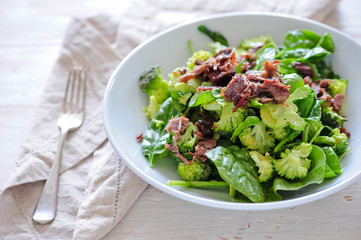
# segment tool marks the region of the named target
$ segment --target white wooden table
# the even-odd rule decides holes
[[[331,196],[315,202],[289,209],[258,212],[239,212],[216,209],[200,206],[177,199],[149,186],[125,217],[104,239],[291,239],[361,239],[361,180]],[[15,165],[16,157],[22,140],[25,135],[27,126],[55,61],[68,23],[72,16],[81,16],[99,13],[118,14],[124,7],[124,2],[113,0],[82,0],[76,1],[66,0],[50,1],[28,0],[0,0],[0,160],[0,190]],[[361,4],[359,0],[342,0],[338,7],[324,22],[343,31],[355,39],[361,42]]]

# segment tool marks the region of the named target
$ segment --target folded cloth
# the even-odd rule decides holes
[[[258,0],[254,1],[238,0],[223,0],[221,5],[217,0],[199,0],[185,3],[181,0],[170,1],[166,0],[136,0],[131,3],[119,20],[104,15],[81,19],[73,19],[69,26],[57,61],[45,89],[39,105],[34,114],[28,137],[22,147],[16,169],[0,194],[0,239],[100,239],[112,229],[124,216],[145,188],[147,184],[130,171],[114,152],[107,140],[102,124],[102,112],[101,107],[102,99],[107,82],[112,72],[119,63],[135,46],[156,33],[174,24],[209,14],[234,11],[263,11],[283,13],[312,18],[320,21],[324,19],[337,4],[337,0],[311,0],[299,1],[277,0]],[[53,161],[59,136],[56,122],[60,109],[68,72],[75,65],[85,66],[88,71],[88,84],[86,114],[83,126],[78,130],[70,134],[64,146],[58,194],[58,209],[55,221],[47,225],[37,225],[31,218],[34,208],[39,198]]]

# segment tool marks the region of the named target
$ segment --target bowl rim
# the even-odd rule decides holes
[[[276,201],[272,202],[254,203],[230,202],[222,200],[215,200],[205,197],[201,197],[190,194],[168,186],[144,173],[131,161],[125,160],[125,164],[139,177],[156,188],[168,194],[186,201],[200,205],[222,209],[235,210],[248,210],[252,211],[265,210],[271,210],[297,206],[315,201],[333,194],[355,182],[361,175],[361,170],[359,171],[349,178],[335,185],[311,194],[292,199]],[[319,26],[332,31],[351,41],[356,44],[361,48],[361,44],[353,39],[349,36],[341,31],[323,23],[313,20],[297,16],[292,16],[287,14],[266,12],[265,13],[255,12],[237,12],[233,12],[214,14],[193,19],[170,27],[158,33],[144,41],[132,50],[118,65],[113,72],[106,87],[103,99],[102,107],[103,111],[102,117],[105,131],[109,141],[115,151],[122,160],[127,159],[122,149],[115,144],[114,136],[109,128],[110,123],[107,105],[109,100],[109,92],[116,78],[115,79],[116,74],[119,70],[135,52],[154,40],[168,33],[176,30],[185,26],[206,20],[228,17],[240,16],[265,17],[273,17],[278,18],[291,19]]]

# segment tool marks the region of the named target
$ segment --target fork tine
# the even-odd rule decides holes
[[[78,113],[84,112],[86,91],[86,80],[87,76],[86,73],[86,69],[82,67],[79,67],[78,69],[77,82],[78,86],[76,95],[75,112]]]
[[[72,80],[74,77],[74,71],[69,71],[69,73],[66,86],[63,99],[62,106],[62,113],[65,113],[68,109],[67,110],[67,105],[68,97],[69,87],[72,82]]]
[[[84,114],[85,112],[85,106],[86,98],[87,86],[86,82],[87,84],[87,73],[86,68],[84,68],[83,75],[83,81],[82,79],[83,84],[82,91],[83,89],[82,99],[82,103],[81,110]]]
[[[86,89],[86,80],[87,78],[86,69],[81,66],[75,66],[69,73],[68,79],[65,91],[65,93],[62,105],[62,113],[74,113],[78,114],[79,113],[84,112],[85,105]]]
[[[73,70],[73,75],[71,85],[70,97],[69,102],[69,107],[68,111],[71,113],[75,113],[74,108],[74,97],[76,89],[76,85],[78,85],[77,81],[79,78],[79,72],[81,67],[77,66],[74,66],[72,72]]]

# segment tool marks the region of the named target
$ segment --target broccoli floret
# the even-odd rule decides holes
[[[340,155],[347,151],[348,145],[348,138],[346,134],[340,132],[340,129],[337,128],[332,131],[332,137],[335,141],[335,145],[333,148],[333,149],[337,155]]]
[[[243,145],[249,149],[258,151],[263,154],[264,153],[268,151],[275,146],[275,142],[273,137],[271,135],[266,129],[266,125],[262,122],[259,122],[259,123],[251,127],[249,127],[245,129],[240,133],[239,137],[242,144]]]
[[[347,84],[347,80],[343,79],[333,79],[335,80],[331,80],[329,85],[327,91],[329,91],[332,96],[336,96],[334,95],[339,94],[345,95],[346,94]]]
[[[201,50],[199,51],[194,53],[191,58],[188,59],[187,63],[187,67],[189,70],[193,70],[196,65],[196,61],[201,62],[203,62],[207,60],[211,57],[211,53],[207,51]]]
[[[346,119],[344,118],[334,111],[333,111],[332,107],[324,107],[323,105],[321,113],[321,120],[323,124],[331,127],[334,128],[341,126],[342,126],[344,121],[346,121]]]
[[[181,161],[178,165],[178,173],[182,178],[183,180],[188,181],[203,181],[208,180],[212,172],[212,168],[208,162],[201,162],[200,160],[196,159],[195,161],[188,165]]]
[[[148,97],[154,96],[159,104],[163,103],[170,95],[170,92],[168,86],[168,82],[163,79],[161,74],[161,70],[159,66],[153,66],[148,69],[145,72],[140,78],[139,81],[139,85],[142,91],[148,94]]]
[[[289,133],[288,128],[278,127],[276,128],[274,128],[272,132],[272,136],[277,140],[281,140],[285,138]]]
[[[234,112],[233,113],[234,105],[234,104],[230,102],[224,102],[223,110],[222,110],[219,121],[214,123],[214,131],[223,134],[233,133],[233,132],[244,119],[244,114],[243,116],[244,109],[239,108]]]
[[[161,129],[159,130],[163,129],[164,125],[165,127],[165,122],[161,120],[158,120],[153,118],[151,121],[151,124],[158,129]]]
[[[311,160],[307,158],[310,154],[312,150],[312,145],[307,143],[301,143],[300,145],[296,146],[291,150],[287,149],[280,154],[281,159],[276,159],[273,161],[275,169],[279,175],[288,179],[292,180],[296,178],[303,178],[306,176],[311,165]]]
[[[325,145],[331,146],[336,154],[339,155],[340,155],[347,151],[348,145],[348,138],[346,134],[340,132],[340,129],[337,128],[333,130],[332,131],[330,135],[331,136],[320,136],[316,137],[314,141],[316,144]]]
[[[273,172],[273,157],[268,154],[270,153],[267,153],[264,155],[261,154],[256,151],[250,151],[249,153],[251,157],[254,161],[255,162],[257,167],[258,167],[259,178],[260,182],[265,182],[269,180],[272,176]]]
[[[157,101],[155,97],[153,95],[149,97],[149,106],[145,107],[143,107],[143,110],[145,114],[148,119],[153,119],[158,111],[160,106],[160,105]]]
[[[171,91],[184,92],[188,92],[195,93],[198,87],[201,86],[202,82],[200,79],[196,78],[191,79],[185,83],[186,82],[179,82],[179,78],[182,74],[180,73],[182,69],[183,68],[176,68],[173,72],[168,75],[169,81],[169,87]]]
[[[195,145],[198,141],[198,138],[194,135],[194,131],[198,130],[196,126],[191,122],[190,121],[189,125],[182,136],[177,143],[178,145],[179,151],[182,152],[182,153],[191,151],[192,153],[194,150]]]

